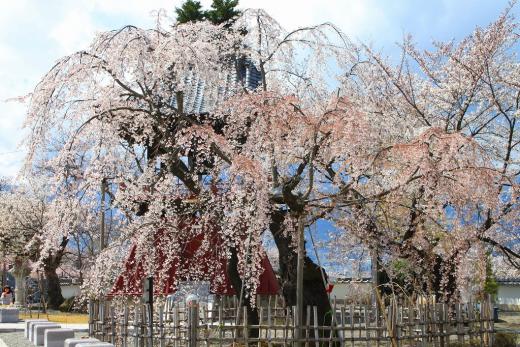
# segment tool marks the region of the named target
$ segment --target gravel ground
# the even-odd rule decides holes
[[[18,331],[16,332],[6,332],[0,333],[0,347],[35,347],[29,340],[24,338],[23,331]],[[74,337],[82,337],[88,335],[84,332],[77,332]],[[3,346],[2,344],[3,341]]]
[[[519,334],[520,332],[520,312],[509,312],[499,311],[499,322],[495,324],[495,329],[498,331],[511,332]]]

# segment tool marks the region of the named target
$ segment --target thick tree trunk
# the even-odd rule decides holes
[[[270,226],[270,230],[273,236],[279,252],[280,276],[282,294],[288,307],[296,306],[297,261],[297,250],[293,247],[294,243],[290,234],[285,236],[283,228],[283,222],[287,212],[283,211],[275,211],[272,215],[272,221]],[[307,255],[305,258],[303,276],[303,287],[304,323],[306,320],[306,306],[317,306],[319,325],[329,325],[331,321],[331,315],[332,313],[329,299],[327,294],[320,267],[313,262]]]
[[[231,258],[228,263],[227,272],[232,285],[240,300],[240,295],[242,287],[242,280],[239,273],[238,268],[238,257],[235,249],[233,247],[231,250]],[[243,292],[242,306],[246,306],[247,310],[247,321],[248,325],[259,325],[259,319],[258,312],[257,308],[252,306],[250,301],[245,297],[247,293]],[[258,329],[249,329],[249,336],[254,338],[258,337],[259,332]],[[241,307],[239,313],[242,317],[243,313]]]
[[[59,307],[64,301],[62,294],[60,285],[59,278],[56,272],[57,267],[55,263],[49,262],[51,264],[44,264],[44,272],[47,286],[48,304],[49,309],[59,309]]]
[[[49,308],[54,309],[59,309],[59,306],[63,303],[64,299],[62,295],[61,288],[58,276],[56,272],[57,268],[59,267],[67,245],[68,243],[68,238],[63,237],[60,246],[56,251],[56,253],[48,257],[43,260],[43,268],[45,277],[47,284],[48,304]]]

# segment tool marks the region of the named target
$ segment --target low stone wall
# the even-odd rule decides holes
[[[520,312],[520,305],[516,304],[496,304],[496,307],[498,307],[500,311],[509,311]]]

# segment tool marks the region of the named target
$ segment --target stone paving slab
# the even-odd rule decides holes
[[[29,341],[29,340],[24,338],[23,334],[23,330],[19,331],[11,332],[0,332],[0,347],[34,347],[34,344]],[[75,332],[75,337],[80,338],[84,336],[88,336],[86,332]]]

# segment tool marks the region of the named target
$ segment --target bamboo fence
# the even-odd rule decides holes
[[[303,346],[307,347],[334,346],[390,346],[394,347],[409,346],[423,346],[446,347],[468,343],[484,346],[492,346],[494,327],[490,300],[478,303],[461,303],[450,305],[438,303],[432,304],[403,304],[391,299],[386,306],[364,305],[340,303],[334,300],[331,315],[331,324],[326,326],[318,325],[320,318],[316,307],[306,306],[304,326],[295,326],[296,307],[285,307],[279,298],[271,297],[260,301],[258,307],[258,324],[249,326],[246,307],[237,308],[237,298],[222,298],[213,303],[199,303],[192,305],[181,303],[157,302],[151,315],[149,304],[107,301],[89,301],[89,334],[99,339],[124,347],[143,347],[158,346],[162,347],[201,346]]]

